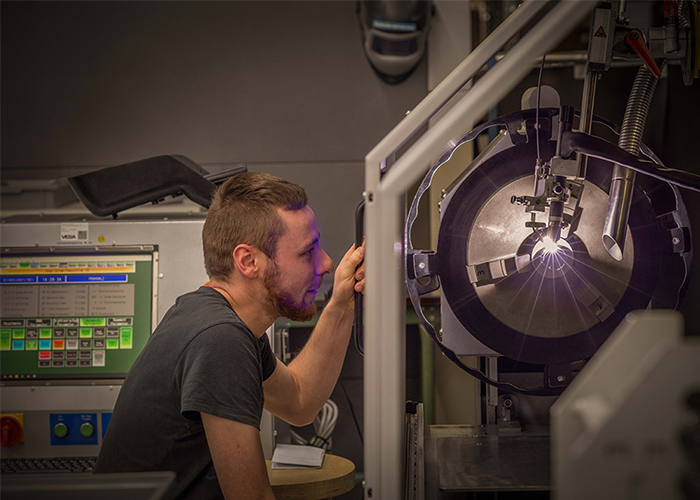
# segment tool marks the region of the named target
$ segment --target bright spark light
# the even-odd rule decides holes
[[[544,249],[545,252],[549,254],[553,254],[557,252],[558,251],[560,247],[551,238],[547,237],[545,237],[542,241]]]
[[[560,239],[558,242],[554,242],[550,237],[545,237],[537,243],[533,249],[532,254],[534,257],[539,251],[543,251],[544,255],[554,255],[558,253],[561,249],[566,248],[571,249],[570,245],[564,239]]]

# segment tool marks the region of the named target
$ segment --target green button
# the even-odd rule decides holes
[[[92,328],[80,328],[80,334],[79,332],[80,338],[92,338]]]
[[[66,425],[62,423],[59,423],[54,426],[54,433],[57,437],[62,438],[66,436],[68,432],[68,429]]]
[[[78,318],[55,318],[53,324],[54,327],[76,327],[80,326]]]
[[[39,334],[40,338],[52,338],[52,329],[50,328],[40,328],[39,330]]]
[[[130,327],[120,327],[120,345],[121,349],[132,349],[132,333],[133,329]]]
[[[80,326],[86,326],[84,327],[91,326],[89,327],[100,326],[105,326],[106,320],[105,318],[81,318],[80,321]]]
[[[38,345],[38,341],[36,340],[27,340],[26,343],[26,350],[37,350]]]
[[[4,329],[0,331],[0,350],[11,350],[11,329]]]
[[[21,268],[30,268],[30,263],[20,263],[19,266]]]
[[[25,336],[25,330],[23,329],[13,329],[12,332],[12,337],[15,339],[23,339]]]
[[[106,348],[109,349],[118,349],[119,347],[119,339],[113,338],[108,338],[110,339],[106,339]]]
[[[50,319],[28,319],[27,322],[27,327],[47,328],[52,326],[52,320]]]
[[[94,432],[94,428],[92,424],[88,423],[83,423],[80,428],[81,435],[87,438],[91,437],[92,436]]]
[[[8,320],[10,319],[3,319],[1,320],[0,321],[0,325],[3,327],[23,327],[26,325],[25,324],[24,320],[18,319]]]

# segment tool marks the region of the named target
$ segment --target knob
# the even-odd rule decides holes
[[[88,423],[83,423],[80,428],[81,435],[87,438],[91,437],[92,436],[94,432],[94,428],[92,424]]]
[[[11,446],[18,443],[20,441],[22,434],[22,425],[14,416],[2,416],[0,419],[0,442],[2,446]]]
[[[55,435],[56,436],[60,438],[64,437],[68,434],[68,430],[67,426],[63,423],[59,423],[55,425],[53,430]]]

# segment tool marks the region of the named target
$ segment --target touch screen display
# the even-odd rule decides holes
[[[0,258],[0,374],[3,380],[101,378],[123,378],[145,345],[151,332],[154,303],[154,267],[156,251],[150,246],[150,250],[126,251],[116,248],[110,252],[101,251],[68,253],[63,250],[49,254],[38,251],[13,253],[5,251]]]

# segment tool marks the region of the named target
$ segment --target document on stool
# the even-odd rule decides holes
[[[321,468],[325,452],[324,449],[311,446],[296,445],[278,444],[273,454],[271,469],[312,469]]]

